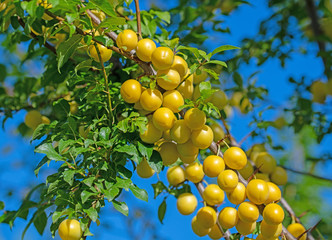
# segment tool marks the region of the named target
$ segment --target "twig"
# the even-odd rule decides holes
[[[326,50],[325,43],[319,39],[323,34],[323,32],[320,26],[319,22],[319,18],[316,11],[315,4],[313,0],[305,0],[306,4],[307,11],[309,16],[311,20],[311,26],[315,36],[319,49],[320,52],[325,52]],[[325,69],[325,73],[327,76],[327,77],[331,76],[331,70],[329,66],[328,62],[326,58],[323,54],[318,55],[320,56],[323,62]]]
[[[239,145],[241,146],[245,140],[246,141],[254,132],[254,130],[250,132],[242,138],[238,144]]]
[[[105,86],[108,98],[108,102],[109,106],[110,116],[112,120],[112,125],[114,122],[114,118],[113,114],[111,98],[109,90],[109,84],[108,79],[104,65],[104,63],[101,56],[99,49],[97,46],[97,44],[95,44],[95,46],[98,56],[102,69],[103,74],[105,81]]]
[[[44,46],[50,50],[56,55],[56,51],[55,47],[50,44],[46,41],[45,40]],[[19,24],[23,27],[24,30],[25,28],[25,22],[21,19],[23,18],[18,17]],[[31,32],[30,31],[30,35],[35,39],[38,39],[38,37],[35,33]]]
[[[326,181],[328,181],[332,182],[332,179],[323,177],[307,172],[300,171],[286,167],[283,166],[283,168],[287,170],[288,171],[303,175],[309,176],[315,178]]]
[[[139,0],[135,0],[136,12],[137,23],[138,39],[140,40],[142,38],[141,27],[141,20],[140,11],[139,4]]]

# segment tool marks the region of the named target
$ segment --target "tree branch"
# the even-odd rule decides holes
[[[332,182],[332,179],[322,177],[311,173],[307,172],[300,171],[286,167],[285,168],[284,166],[282,167],[288,171],[299,174],[308,176],[322,180],[327,181],[328,181]]]
[[[139,4],[139,0],[135,0],[136,12],[137,23],[138,39],[140,40],[142,38],[141,27],[141,20],[140,11]]]
[[[319,39],[323,34],[323,32],[320,26],[319,22],[319,18],[316,11],[315,4],[313,0],[305,0],[306,4],[306,8],[309,16],[311,20],[311,26],[315,36],[319,49],[320,52],[324,52],[326,51],[326,47],[324,42]],[[329,78],[331,75],[331,70],[327,60],[325,56],[324,55],[320,55],[324,65],[325,69],[325,73]]]

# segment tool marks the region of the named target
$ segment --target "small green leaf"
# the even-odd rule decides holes
[[[98,213],[96,209],[92,207],[88,208],[90,209],[84,209],[83,211],[88,214],[89,218],[94,222],[96,221],[98,217]]]
[[[54,149],[51,143],[45,143],[39,146],[35,149],[35,152],[40,153],[46,154],[47,157],[51,160],[59,161],[63,161],[64,160],[62,156],[57,153]]]
[[[148,202],[148,195],[146,191],[147,190],[141,189],[135,185],[133,184],[129,187],[132,192],[137,198],[142,200]]]
[[[168,191],[168,189],[165,184],[161,181],[156,182],[158,183],[152,184],[152,186],[154,190],[154,198],[155,200],[157,196],[165,190]]]
[[[92,59],[88,59],[88,60],[83,61],[78,64],[75,68],[75,73],[78,74],[76,73],[80,70],[85,71],[91,68],[92,66],[93,59],[92,61]]]
[[[84,204],[89,198],[91,196],[96,194],[94,193],[89,192],[85,190],[84,190],[81,194],[82,203]]]
[[[0,74],[1,72],[0,77],[0,82],[3,82],[5,79],[7,75],[7,70],[5,65],[1,64],[0,65]]]
[[[5,206],[5,203],[2,201],[0,201],[0,210],[3,210]]]
[[[158,209],[158,216],[159,220],[163,225],[163,220],[165,215],[167,206],[166,203],[165,198],[162,203],[160,205]]]
[[[227,68],[227,64],[223,61],[217,60],[212,60],[207,62],[203,65],[212,64],[217,64]]]
[[[160,155],[159,152],[158,152],[154,150],[151,155],[150,159],[147,159],[148,163],[152,169],[156,171],[158,174],[162,169],[163,163]]]
[[[76,50],[78,45],[83,37],[82,35],[77,34],[75,35],[74,35],[66,41],[61,43],[60,44],[58,48],[57,47],[58,69],[59,73],[61,73],[60,69],[68,60]]]
[[[118,26],[121,25],[122,25],[126,24],[126,19],[122,17],[111,17],[109,18],[108,18],[101,23],[98,27],[99,28],[108,28],[108,30],[114,30],[118,29]]]
[[[118,195],[120,191],[119,188],[115,187],[111,187],[110,189],[104,190],[103,191],[105,197],[109,202],[113,201],[114,198]]]
[[[221,46],[217,48],[210,53],[211,55],[211,57],[216,54],[224,51],[229,50],[239,49],[241,48],[230,45],[224,45],[222,46]]]
[[[39,212],[36,216],[33,222],[33,223],[35,227],[39,233],[41,235],[42,235],[46,226],[47,222],[47,216],[45,212],[43,211],[41,212]]]
[[[72,185],[74,180],[75,170],[67,169],[69,170],[64,171],[63,174],[64,179],[70,186]]]
[[[142,155],[144,157],[148,160],[149,160],[152,154],[154,146],[152,145],[144,144],[146,143],[137,142],[138,149],[139,151]]]
[[[126,216],[128,216],[129,210],[127,204],[124,202],[119,202],[115,200],[112,201],[112,202],[115,209],[121,213]]]
[[[100,0],[91,0],[88,2],[94,5],[100,9],[102,11],[108,15],[112,17],[116,17],[116,15],[114,11],[114,6],[110,4],[110,1]]]

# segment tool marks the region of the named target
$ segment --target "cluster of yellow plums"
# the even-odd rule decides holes
[[[247,158],[244,152],[240,148],[232,147],[225,151],[223,158],[215,155],[208,156],[202,163],[196,162],[186,165],[184,169],[180,166],[175,166],[168,169],[167,174],[167,178],[171,186],[176,186],[187,180],[194,183],[198,183],[202,181],[205,175],[211,178],[217,177],[217,184],[210,184],[205,187],[202,195],[204,202],[204,206],[200,208],[192,220],[192,228],[195,234],[202,236],[208,235],[212,239],[220,239],[223,235],[219,227],[225,230],[235,227],[241,235],[247,235],[252,233],[256,228],[256,222],[259,220],[260,212],[263,218],[260,227],[261,232],[256,239],[278,239],[282,230],[282,222],[284,219],[284,211],[277,203],[281,197],[281,192],[276,184],[259,179],[250,180],[247,186],[239,182],[238,175],[234,170],[239,170],[245,166],[247,162]],[[198,201],[194,195],[190,193],[183,193],[178,198],[177,203],[177,207],[180,213],[184,215],[192,214],[196,210]],[[295,223],[288,226],[289,232],[297,237],[306,231],[301,224]],[[231,203],[237,206],[237,210],[235,207],[223,207],[218,214],[216,209],[224,202],[225,194]],[[306,234],[304,234],[301,240],[306,239]],[[225,164],[229,167],[225,171]]]

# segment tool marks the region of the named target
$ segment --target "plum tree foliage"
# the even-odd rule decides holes
[[[177,208],[181,214],[189,215],[195,212],[199,201],[190,188],[197,188],[205,205],[197,211],[191,222],[194,233],[201,237],[207,235],[212,239],[238,239],[253,232],[260,239],[284,238],[293,240],[326,236],[331,233],[325,220],[317,226],[309,225],[305,228],[288,203],[279,187],[289,184],[284,160],[277,161],[271,150],[283,150],[282,146],[275,144],[268,128],[281,129],[287,126],[299,135],[309,130],[318,144],[332,131],[331,113],[324,105],[331,106],[332,85],[331,66],[331,25],[332,3],[328,0],[317,3],[312,0],[301,1],[271,0],[268,4],[274,12],[269,18],[261,22],[257,36],[243,40],[240,47],[225,44],[207,52],[203,45],[211,33],[227,33],[232,31],[224,26],[220,16],[226,17],[251,3],[241,0],[179,1],[175,7],[164,11],[155,6],[145,11],[140,10],[138,0],[94,0],[84,1],[34,0],[28,1],[6,0],[0,2],[0,32],[4,35],[2,45],[13,55],[19,55],[15,50],[20,44],[27,48],[26,55],[18,57],[22,65],[30,60],[42,62],[44,70],[40,77],[33,77],[15,72],[10,64],[0,64],[0,114],[3,125],[19,111],[27,111],[24,121],[17,127],[20,134],[31,139],[36,144],[35,152],[44,156],[35,169],[36,175],[52,161],[57,162],[57,172],[48,176],[46,182],[34,187],[16,211],[5,211],[0,217],[0,222],[12,226],[18,217],[29,220],[23,236],[32,223],[42,236],[49,218],[52,223],[49,230],[53,236],[58,233],[62,239],[85,239],[92,234],[89,229],[92,222],[99,222],[101,208],[111,204],[118,211],[127,216],[131,207],[121,197],[123,191],[129,191],[144,202],[148,200],[148,193],[131,180],[134,173],[143,178],[148,178],[163,171],[167,173],[168,185],[160,180],[152,185],[155,199],[162,193],[167,194],[158,209],[158,217],[162,223],[166,210],[166,198],[171,195],[177,198]],[[323,61],[324,71],[320,80],[304,76],[299,79],[289,78],[289,84],[295,88],[287,108],[278,109],[265,103],[268,90],[256,84],[257,71],[246,79],[240,73],[240,68],[254,58],[259,68],[269,59],[278,58],[282,67],[291,55],[300,49],[304,57],[306,52],[301,45],[292,46],[291,39],[297,37],[309,44],[317,44],[319,49],[317,56]],[[252,139],[260,138],[263,144],[251,144],[247,151],[233,138],[227,121],[235,109],[251,117]],[[264,112],[272,109],[284,113],[274,121],[263,119]],[[306,156],[313,172],[316,163],[332,157],[326,154],[318,157]],[[292,17],[297,18],[296,30],[301,36],[296,36],[287,25]],[[231,87],[226,89],[220,82],[221,76],[228,76]],[[203,185],[204,175],[214,179],[216,184]],[[225,198],[237,207],[222,207]],[[270,23],[277,23],[275,29],[269,29]],[[227,230],[234,227],[238,230],[232,234]],[[38,192],[38,201],[31,196]],[[296,208],[296,213],[308,210]],[[317,206],[313,213],[320,212]],[[34,213],[29,219],[29,211]]]

